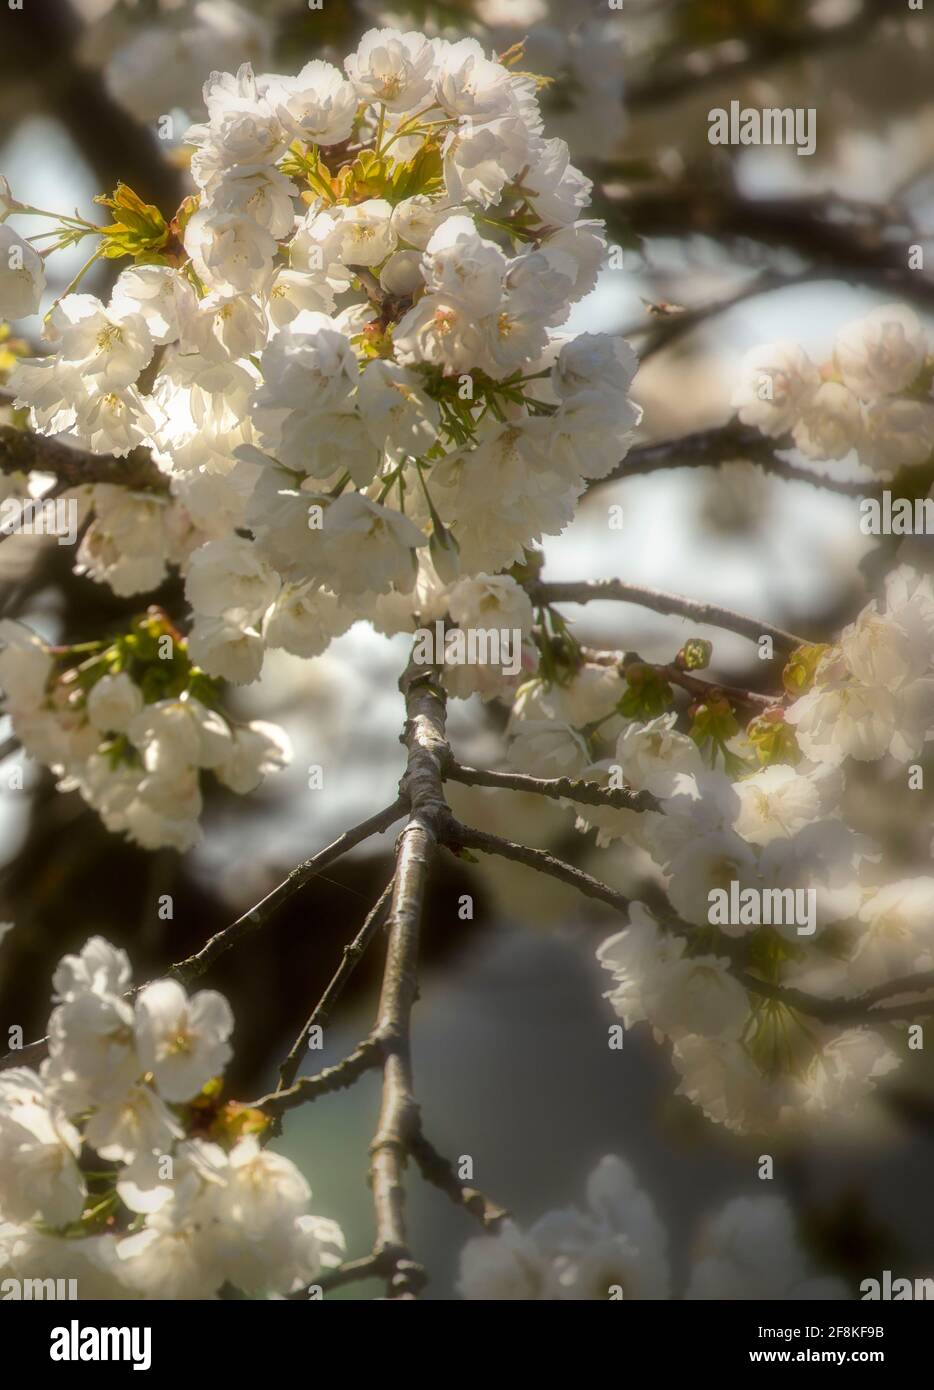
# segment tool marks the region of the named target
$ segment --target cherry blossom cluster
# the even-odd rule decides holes
[[[367,32],[343,69],[315,59],[296,76],[213,73],[204,88],[207,119],[187,132],[196,189],[170,223],[122,187],[107,203],[118,219],[105,235],[106,254],[135,253],[106,303],[77,290],[60,298],[45,321],[51,354],[19,363],[10,382],[34,429],[118,456],[145,445],[168,478],[170,497],[115,500],[107,488],[92,499],[98,516],[78,558],[86,572],[124,591],[151,588],[168,564],[182,568],[192,609],[191,655],[209,675],[241,683],[257,679],[267,645],[314,656],[358,617],[370,618],[384,631],[405,630],[426,606],[458,607],[457,581],[494,581],[542,538],[565,528],[589,479],[604,476],[623,458],[640,412],[627,397],[637,360],[626,342],[603,335],[561,333],[572,307],[594,286],[606,249],[601,224],[583,217],[591,185],[570,162],[565,142],[544,136],[535,78],[488,56],[476,39],[455,43],[384,29]],[[43,266],[32,246],[7,228],[4,234],[23,248],[19,269],[0,272],[0,306],[36,307]],[[62,242],[100,230],[72,220],[61,224]],[[130,543],[138,517],[146,544]]]
[[[632,905],[629,926],[603,943],[597,955],[615,982],[607,997],[627,1028],[645,1022],[670,1046],[671,1063],[679,1078],[676,1092],[697,1105],[710,1120],[738,1133],[766,1133],[829,1122],[851,1126],[866,1118],[868,1101],[877,1084],[903,1062],[902,1054],[877,1029],[823,1025],[763,1006],[755,1009],[748,991],[730,972],[730,960],[670,932],[642,903]],[[931,960],[927,924],[934,897],[934,878],[903,881],[882,890],[880,903],[870,900],[849,929],[847,943],[863,966],[888,965],[884,938],[916,927],[911,947],[902,953],[914,962]],[[826,965],[812,957],[802,963],[783,962],[780,971],[784,985],[818,980],[851,987],[868,972],[859,969],[850,977],[846,962]]]
[[[310,1189],[292,1162],[260,1145],[264,1116],[245,1107],[218,1101],[219,1080],[231,1055],[232,1012],[224,996],[208,989],[189,996],[179,983],[167,978],[143,986],[131,997],[130,965],[126,953],[96,936],[76,955],[65,955],[53,975],[53,1009],[48,1024],[49,1054],[37,1072],[24,1067],[0,1073],[0,1271],[21,1278],[66,1276],[77,1279],[79,1298],[213,1298],[227,1285],[256,1296],[281,1295],[308,1284],[323,1268],[340,1263],[345,1243],[334,1221],[309,1214]]]
[[[122,833],[148,850],[170,845],[183,852],[200,839],[201,775],[208,768],[229,789],[243,795],[258,787],[265,775],[286,765],[291,753],[281,728],[264,722],[234,723],[220,709],[217,684],[191,663],[184,642],[159,613],[150,613],[119,638],[64,647],[51,647],[29,628],[11,620],[0,621],[0,681],[14,732],[26,750],[54,771],[62,791],[77,790],[111,831]]]
[[[168,494],[145,492],[102,482],[81,489],[90,514],[90,520],[82,535],[76,555],[75,572],[107,586],[116,594],[127,597],[156,589],[167,576],[170,566],[184,566],[193,550],[204,543],[204,533],[195,528],[191,512]]]
[[[636,853],[655,894],[599,952],[614,981],[609,1000],[626,1026],[647,1023],[670,1050],[682,1091],[714,1121],[744,1132],[862,1112],[864,1099],[905,1057],[898,1030],[813,1023],[747,982],[844,998],[931,965],[931,879],[878,886],[877,847],[845,822],[846,760],[917,759],[933,733],[934,588],[905,567],[835,643],[794,650],[779,690],[744,728],[714,682],[680,714],[667,676],[643,661],[583,651],[560,617],[529,599],[541,540],[566,528],[589,481],[606,477],[625,455],[640,413],[629,397],[636,354],[618,337],[564,332],[573,306],[594,287],[606,249],[601,224],[584,216],[591,190],[561,140],[545,137],[536,78],[479,44],[374,28],[342,67],[314,59],[296,75],[213,72],[204,87],[206,119],[187,131],[195,191],[169,221],[122,185],[107,200],[112,226],[62,218],[60,245],[98,236],[100,255],[131,258],[106,302],[72,289],[46,318],[49,355],[19,362],[10,383],[34,430],[118,457],[144,446],[165,479],[162,492],[95,485],[78,568],[124,595],[152,589],[172,567],[182,572],[191,618],[168,666],[119,642],[55,652],[21,629],[8,627],[0,674],[17,735],[114,828],[149,846],[189,847],[197,837],[201,768],[243,792],[286,758],[280,736],[264,726],[233,727],[218,709],[217,681],[255,682],[269,647],[312,659],[359,618],[388,634],[452,625],[519,633],[522,671],[485,663],[442,668],[449,693],[507,700],[509,764],[534,777],[569,777],[654,797],[652,810],[586,805],[576,820],[611,856]],[[840,332],[832,362],[819,371],[796,345],[780,344],[751,353],[736,403],[743,421],[820,459],[857,455],[881,473],[926,460],[934,445],[927,340],[912,311],[887,305]],[[803,939],[794,924],[710,919],[709,893],[724,886],[814,894],[817,922]],[[34,310],[44,287],[43,256],[4,224],[0,309]],[[701,671],[710,658],[697,641],[668,670]],[[5,211],[35,213],[1,190]]]
[[[626,1027],[647,1023],[666,1044],[683,1093],[713,1121],[738,1131],[767,1132],[781,1126],[858,1120],[877,1084],[906,1060],[905,1031],[819,1022],[764,999],[735,977],[738,958],[768,983],[843,1001],[934,966],[934,876],[880,882],[878,844],[848,825],[843,813],[847,760],[918,760],[934,734],[934,583],[903,565],[888,575],[883,602],[872,600],[834,644],[797,648],[785,666],[783,692],[742,729],[727,701],[696,702],[688,730],[673,707],[674,691],[645,667],[583,660],[557,680],[537,675],[519,687],[511,709],[509,757],[515,769],[541,777],[566,777],[656,797],[657,809],[574,806],[579,831],[594,830],[605,849],[641,852],[648,876],[670,905],[668,914],[635,903],[626,929],[604,942],[597,955],[615,982],[607,997]],[[803,937],[795,920],[767,924],[753,914],[716,924],[710,913],[711,892],[733,883],[737,888],[814,894],[814,927]]]
[[[474,1238],[463,1248],[460,1265],[460,1292],[468,1300],[667,1300],[675,1297],[667,1234],[650,1196],[641,1188],[630,1166],[617,1156],[607,1156],[593,1170],[586,1184],[586,1211],[571,1207],[546,1213],[525,1233],[510,1220],[493,1236]],[[735,1198],[705,1221],[682,1297],[688,1300],[844,1300],[852,1295],[842,1280],[817,1273],[800,1245],[788,1203],[777,1197]]]
[[[756,347],[745,356],[733,402],[743,423],[757,428],[763,435],[775,438],[791,433],[795,445],[811,460],[838,460],[855,451],[860,462],[883,476],[925,463],[934,451],[934,400],[931,395],[932,373],[925,331],[916,314],[907,306],[897,304],[881,306],[839,330],[831,360],[819,369],[800,346],[788,340]]]
[[[233,69],[248,59],[257,67],[269,65],[274,47],[277,16],[225,0],[201,0],[184,6],[163,3],[157,16],[111,12],[90,26],[82,45],[85,58],[102,64],[104,81],[112,98],[139,121],[158,122],[177,109],[190,109],[198,99],[205,72],[213,67]],[[610,158],[616,153],[626,124],[622,100],[624,69],[623,39],[618,14],[598,18],[584,13],[582,22],[570,30],[568,12],[557,0],[490,0],[464,8],[461,28],[475,34],[484,31],[500,50],[517,40],[526,40],[526,64],[552,81],[545,95],[550,126],[576,150],[586,150],[591,157]],[[369,0],[354,4],[362,23],[387,23],[392,7]],[[419,18],[427,34],[437,26],[430,6]],[[453,13],[443,15],[445,32],[450,36]]]
[[[844,629],[838,641],[818,651],[812,687],[787,709],[785,718],[794,728],[799,748],[813,762],[834,766],[848,757],[869,762],[888,755],[905,764],[920,757],[934,730],[934,585],[930,575],[921,575],[907,566],[900,566],[887,576],[883,603],[871,602],[853,623]]]

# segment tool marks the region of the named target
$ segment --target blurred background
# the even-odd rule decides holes
[[[171,0],[30,0],[0,17],[0,169],[21,201],[89,215],[92,197],[123,180],[169,216],[189,190],[181,135],[201,113],[201,84],[211,69],[295,72],[312,56],[339,62],[368,27],[386,23],[451,37],[474,33],[498,52],[525,38],[524,67],[554,79],[542,95],[548,135],[562,135],[594,184],[594,203],[618,252],[594,293],[576,307],[568,329],[627,334],[644,359],[634,391],[645,412],[640,438],[666,439],[727,420],[738,359],[756,343],[790,337],[823,361],[841,324],[880,303],[906,301],[932,326],[933,272],[907,270],[907,245],[921,245],[934,268],[934,17],[899,0],[625,0],[625,5],[515,0],[387,5],[364,0],[175,3]],[[642,1029],[628,1035],[623,1053],[607,1049],[610,1014],[593,950],[619,921],[560,885],[503,862],[462,863],[445,854],[432,880],[414,1042],[416,1085],[429,1137],[449,1156],[471,1155],[477,1184],[523,1222],[579,1199],[586,1176],[605,1152],[630,1160],[670,1230],[677,1289],[706,1214],[729,1198],[762,1192],[755,1165],[764,1143],[725,1135],[677,1097],[668,1057]],[[270,652],[260,684],[230,696],[244,715],[282,723],[296,747],[293,767],[247,799],[210,785],[203,846],[190,854],[145,853],[109,834],[76,796],[57,793],[49,776],[17,755],[0,764],[0,918],[16,923],[0,955],[0,1033],[17,1022],[31,1038],[43,1031],[53,963],[97,932],[128,948],[140,981],[190,953],[344,828],[391,801],[403,766],[398,681],[408,646],[359,623],[313,663]],[[861,536],[855,499],[771,478],[740,462],[654,473],[593,488],[569,531],[545,547],[545,579],[617,577],[725,604],[814,638],[834,633],[862,607],[897,544]],[[764,1145],[776,1158],[776,1188],[793,1201],[812,1250],[855,1281],[888,1266],[903,1275],[934,1273],[934,1208],[927,1182],[934,1141],[934,1100],[894,1089],[860,1134]],[[266,929],[224,957],[204,983],[229,995],[238,1021],[228,1092],[245,1100],[272,1087],[279,1063],[391,871],[392,833],[361,847],[295,896]],[[317,1210],[340,1219],[353,1257],[373,1239],[365,1163],[379,1098],[372,1078],[290,1115],[281,1146],[310,1176]],[[17,535],[0,545],[0,607],[52,637],[95,638],[153,602],[181,613],[181,584],[127,601],[72,573],[69,549]],[[449,787],[458,817],[553,850],[638,897],[651,869],[635,851],[599,852],[564,812],[539,798]],[[713,639],[715,676],[754,687],[765,679],[751,643],[618,603],[571,612],[581,639],[669,661],[689,634]],[[930,799],[908,798],[876,767],[850,778],[849,822],[882,842],[889,862],[920,874],[930,861]],[[817,152],[807,159],[786,148],[710,146],[707,112],[730,104],[816,108]],[[458,1251],[474,1227],[412,1172],[412,1247],[431,1275],[427,1298],[454,1297]],[[369,1028],[382,964],[377,948],[356,973],[311,1068],[336,1060]],[[501,757],[502,710],[453,700],[449,733],[461,761],[493,767]],[[79,249],[51,261],[50,298],[60,293],[81,262]],[[120,267],[99,263],[82,287],[101,294]],[[458,896],[474,895],[474,920],[458,919]],[[608,506],[622,504],[623,529],[608,529]],[[174,918],[159,920],[159,895],[172,895]],[[912,546],[913,563],[933,567],[923,541]],[[308,768],[321,765],[324,787],[308,789]],[[339,1296],[371,1297],[379,1288],[360,1284]],[[34,340],[36,320],[11,329]],[[827,467],[854,476],[853,460]]]

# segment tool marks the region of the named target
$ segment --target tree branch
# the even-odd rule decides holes
[[[753,690],[714,681],[705,680],[672,664],[654,664],[653,669],[671,683],[676,685],[688,692],[697,699],[705,701],[719,694],[727,697],[730,701],[762,710],[775,707],[781,704],[783,697],[762,694]]]
[[[791,274],[770,270],[764,271],[750,281],[718,299],[709,300],[695,306],[681,308],[680,312],[657,313],[649,320],[620,330],[620,337],[645,336],[646,340],[639,350],[639,359],[642,364],[712,318],[727,312],[750,299],[827,278],[824,268],[812,268]]]
[[[824,490],[855,498],[876,496],[883,490],[876,478],[865,481],[835,479],[789,462],[781,457],[779,451],[795,448],[790,435],[774,440],[754,429],[742,426],[735,418],[723,425],[693,432],[678,438],[635,446],[609,475],[592,483],[591,488],[606,483],[650,474],[660,470],[696,467],[720,467],[727,463],[739,461],[757,465],[766,472],[789,481],[806,483]]]
[[[165,493],[169,492],[169,478],[158,469],[147,450],[137,449],[124,458],[97,454],[70,447],[56,439],[6,425],[0,425],[0,472],[7,474],[35,471],[51,473],[68,488],[95,483],[111,483],[135,490]]]
[[[424,1178],[449,1196],[453,1202],[478,1219],[486,1231],[495,1231],[508,1216],[508,1212],[491,1201],[481,1192],[459,1178],[453,1164],[437,1151],[420,1129],[411,1141],[410,1151]]]
[[[372,836],[388,829],[405,811],[407,802],[401,797],[379,812],[341,834],[330,844],[309,859],[295,867],[283,881],[250,910],[214,936],[196,953],[169,967],[166,975],[186,984],[202,975],[217,959],[247,934],[265,925],[271,916],[303,886],[350,849]]]
[[[410,1046],[410,1019],[417,992],[417,969],[420,929],[428,875],[443,825],[449,814],[443,795],[442,768],[448,754],[445,732],[446,701],[435,670],[412,665],[399,681],[406,698],[406,724],[402,737],[408,749],[407,766],[399,790],[409,801],[409,819],[400,836],[389,921],[389,940],[375,1032],[384,1040],[383,1091],[377,1130],[370,1146],[370,1175],[376,1223],[375,1255],[391,1259],[392,1271],[387,1280],[390,1298],[414,1298],[424,1281],[424,1271],[411,1260],[406,1237],[404,1173],[412,1142],[419,1130],[419,1114],[413,1091]]]
[[[746,33],[742,45],[718,46],[715,58],[702,65],[698,63],[696,51],[674,61],[660,65],[657,71],[633,83],[626,93],[627,108],[635,112],[651,110],[686,96],[692,96],[707,86],[718,84],[727,78],[766,71],[775,66],[801,58],[809,58],[870,37],[881,22],[891,16],[891,9],[881,0],[866,0],[855,15],[833,25],[811,25],[783,30],[773,25],[763,26],[760,33]]]
[[[110,97],[100,72],[82,62],[77,51],[84,24],[71,4],[54,3],[22,6],[15,16],[15,39],[10,31],[0,55],[0,71],[5,99],[4,128],[9,129],[9,112],[21,117],[35,110],[60,122],[90,166],[99,189],[109,192],[121,180],[130,184],[145,200],[155,202],[170,217],[188,190],[186,176],[163,156],[164,146],[151,126],[143,125]]]
[[[594,648],[582,644],[579,651],[587,662],[607,666],[618,666],[628,661],[648,666],[669,682],[688,692],[697,699],[706,701],[718,695],[724,696],[733,702],[763,709],[778,706],[782,701],[782,697],[763,694],[753,690],[713,680],[705,680],[670,663],[656,663],[643,660],[637,653]]]
[[[934,984],[929,978],[930,972],[916,976],[917,983],[909,987],[908,979],[877,987],[859,996],[849,997],[826,998],[758,978],[743,971],[735,971],[735,978],[749,991],[781,1003],[791,1010],[810,1015],[824,1022],[858,1022],[879,1023],[905,1021],[934,1013],[934,999],[883,1005],[880,1000],[897,994],[922,992]],[[903,988],[891,987],[901,984]]]
[[[679,616],[702,624],[719,627],[736,633],[756,642],[763,636],[769,636],[778,647],[790,650],[805,643],[806,639],[758,619],[748,617],[721,606],[626,583],[613,579],[556,582],[537,582],[527,588],[533,604],[545,605],[567,602],[585,604],[589,602],[609,600],[627,602],[667,615]]]
[[[459,1179],[451,1163],[439,1153],[419,1129],[410,1143],[410,1153],[418,1165],[423,1177],[448,1195],[453,1202],[479,1221],[487,1232],[494,1232],[508,1216],[508,1212]],[[318,1276],[312,1284],[289,1296],[293,1301],[307,1298],[313,1286],[326,1292],[371,1278],[382,1277],[390,1280],[396,1276],[397,1265],[391,1250],[375,1252],[347,1262]],[[415,1271],[418,1278],[419,1267],[411,1265],[408,1277]]]
[[[249,933],[266,925],[275,911],[303,886],[343,854],[372,835],[388,829],[403,813],[407,803],[401,797],[382,811],[344,832],[332,843],[292,870],[286,879],[250,910],[214,936],[196,953],[172,965],[166,970],[164,978],[174,978],[186,985],[202,976],[217,959]],[[37,1063],[47,1055],[48,1037],[44,1037],[0,1057],[0,1070]],[[130,991],[126,997],[132,999],[147,985],[142,984]]]
[[[883,204],[854,204],[836,196],[746,197],[725,182],[696,181],[675,184],[655,184],[623,197],[604,187],[604,213],[612,222],[621,217],[643,237],[674,237],[682,239],[698,235],[728,243],[754,241],[776,248],[791,248],[810,263],[804,273],[811,279],[822,268],[829,279],[879,287],[923,305],[934,305],[934,278],[907,269],[904,239],[886,235],[887,225],[909,225],[910,219],[899,209],[888,208]],[[613,178],[612,166],[604,168],[604,178]]]
[[[575,778],[564,777],[545,779],[518,773],[491,771],[464,766],[453,760],[446,765],[444,773],[446,779],[469,785],[536,793],[555,800],[569,799],[587,805],[635,811],[659,811],[658,799],[648,792],[606,788],[597,783]]]
[[[325,1023],[351,975],[364,954],[368,945],[385,921],[394,885],[392,879],[369,913],[353,941],[344,947],[341,962],[281,1066],[277,1091],[283,1091],[292,1085],[307,1049],[308,1040],[314,1027]]]
[[[934,1013],[934,999],[882,1007],[878,1001],[894,994],[905,994],[934,988],[934,971],[893,981],[853,998],[825,998],[761,979],[737,967],[733,958],[734,976],[749,991],[781,1002],[789,1008],[827,1022],[896,1022]],[[605,883],[542,850],[534,849],[452,821],[447,830],[447,843],[453,847],[464,847],[498,855],[550,875],[620,912],[628,913],[632,900]],[[661,923],[664,927],[688,935],[697,930],[692,924],[670,916]]]
[[[888,998],[905,993],[923,992],[934,988],[934,969],[914,975],[898,977],[868,989],[859,998],[864,1005],[871,1006]]]
[[[286,1111],[319,1097],[353,1085],[364,1073],[378,1065],[383,1052],[382,1044],[378,1036],[370,1035],[340,1062],[311,1076],[301,1078],[287,1089],[277,1090],[249,1104],[251,1108],[259,1110],[271,1118],[277,1118]]]
[[[372,1254],[346,1262],[334,1269],[326,1271],[312,1283],[326,1292],[356,1282],[386,1274],[388,1270],[387,1262]],[[296,1300],[308,1298],[310,1285],[296,1293],[289,1295],[290,1299]]]
[[[586,896],[602,902],[620,912],[628,913],[632,901],[625,895],[587,873],[561,860],[544,850],[528,847],[487,832],[466,826],[452,819],[446,829],[445,842],[452,848],[476,849],[508,859],[547,874],[577,889]]]

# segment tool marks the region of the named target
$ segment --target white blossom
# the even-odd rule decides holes
[[[42,259],[36,249],[5,223],[0,225],[0,318],[15,319],[26,317],[37,312],[40,300],[45,288],[45,276]]]
[[[409,111],[421,104],[430,91],[434,57],[433,45],[423,35],[413,31],[403,33],[390,29],[371,29],[362,36],[355,52],[345,60],[345,70],[358,95],[365,100],[384,104],[389,111]]]
[[[688,1300],[769,1300],[800,1301],[841,1299],[849,1297],[845,1283],[841,1279],[816,1275],[798,1242],[789,1205],[780,1197],[738,1198],[730,1202],[707,1224],[685,1296]]]
[[[72,364],[81,377],[103,392],[131,386],[152,356],[153,342],[145,317],[135,310],[123,311],[112,304],[107,308],[93,295],[76,293],[67,295],[58,301],[51,314],[50,326],[63,361]]]
[[[136,1039],[141,1061],[145,1069],[152,1072],[160,1095],[168,1101],[186,1101],[192,1099],[212,1077],[222,1072],[232,1053],[227,1041],[233,1029],[233,1018],[227,1001],[215,991],[201,991],[189,998],[176,981],[164,980],[144,987],[136,1001]]]
[[[110,299],[111,308],[121,314],[135,313],[141,315],[145,321],[153,343],[163,345],[176,341],[179,336],[183,320],[194,311],[196,300],[192,285],[173,268],[167,266],[140,264],[123,270],[117,279]]]
[[[275,110],[284,127],[300,138],[324,146],[337,144],[349,138],[356,112],[357,98],[353,85],[330,63],[315,59],[305,64],[294,78],[277,76],[267,83],[265,90],[266,100]]]
[[[198,617],[194,623],[188,637],[189,654],[194,661],[212,676],[238,684],[247,684],[257,679],[263,665],[264,647],[262,636],[256,629],[225,617]]]
[[[825,380],[820,386],[793,429],[794,442],[811,459],[839,459],[845,457],[851,450],[860,446],[863,437],[862,418],[858,399],[845,385]]]
[[[752,349],[744,358],[741,367],[741,381],[733,397],[733,403],[743,423],[754,426],[768,436],[782,435],[793,427],[811,404],[820,386],[820,374],[803,349],[788,340]]]
[[[6,1218],[16,1221],[30,1221],[37,1216],[54,1228],[79,1219],[87,1188],[76,1161],[80,1148],[80,1136],[75,1126],[49,1104],[39,1077],[27,1068],[15,1068],[0,1075],[0,1206]]]
[[[46,643],[27,627],[13,620],[4,618],[0,622],[0,642],[4,643],[0,656],[0,683],[10,705],[27,707],[41,704],[54,661]]]
[[[101,733],[112,732],[125,733],[131,722],[142,710],[143,698],[140,690],[125,671],[114,675],[104,675],[92,688],[87,697],[87,711],[89,720]]]
[[[278,577],[260,558],[254,545],[241,537],[231,536],[221,540],[209,541],[191,556],[186,579],[186,595],[196,613],[216,618],[222,617],[248,625],[258,621],[276,597],[280,585]]]
[[[912,384],[923,364],[926,348],[925,333],[916,315],[907,306],[890,304],[876,309],[841,329],[837,336],[835,347],[835,361],[845,385],[863,400],[872,401],[880,396],[896,394]]]
[[[607,1299],[621,1289],[623,1299],[663,1299],[670,1296],[670,1272],[665,1231],[647,1194],[640,1188],[629,1165],[615,1156],[607,1156],[597,1165],[587,1182],[587,1209],[582,1212],[572,1208],[545,1213],[525,1235],[511,1222],[505,1222],[496,1235],[471,1239],[461,1252],[459,1288],[467,1300],[502,1299],[564,1300]]]
[[[283,732],[276,726],[263,721],[253,721],[249,725],[241,726],[234,731],[228,756],[215,770],[219,780],[239,794],[246,794],[260,785],[265,776],[286,766],[291,758],[291,747]]]

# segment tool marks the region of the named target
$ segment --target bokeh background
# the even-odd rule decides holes
[[[626,333],[644,357],[634,393],[646,411],[640,437],[663,440],[727,420],[738,358],[756,343],[791,337],[822,361],[840,324],[881,302],[909,301],[932,327],[933,271],[908,272],[906,245],[921,244],[934,268],[934,16],[895,0],[625,0],[625,6],[551,0],[385,5],[369,0],[174,3],[170,0],[26,0],[22,10],[0,12],[0,167],[20,199],[67,212],[123,180],[169,215],[188,191],[182,133],[201,112],[200,87],[210,68],[294,71],[315,55],[339,62],[365,29],[386,22],[452,37],[476,33],[498,51],[526,39],[524,67],[554,78],[543,97],[548,133],[562,135],[589,176],[619,262],[575,311],[569,329]],[[415,1080],[429,1134],[448,1156],[472,1155],[477,1183],[524,1222],[580,1198],[586,1175],[605,1152],[631,1161],[670,1231],[677,1288],[708,1213],[730,1197],[762,1192],[755,1161],[764,1150],[776,1155],[776,1188],[793,1201],[810,1248],[855,1281],[888,1266],[903,1275],[934,1273],[934,1208],[928,1176],[934,1141],[934,1090],[892,1090],[860,1133],[769,1144],[727,1136],[676,1097],[669,1060],[643,1029],[628,1035],[623,1053],[607,1049],[610,1015],[593,949],[619,922],[561,885],[504,862],[463,863],[445,855],[432,881],[414,1037]],[[108,834],[76,796],[57,793],[48,775],[15,756],[0,764],[0,918],[16,923],[0,955],[0,1035],[15,1022],[37,1037],[46,1018],[52,964],[95,932],[129,948],[139,981],[157,974],[261,898],[295,863],[392,798],[402,768],[400,675],[408,644],[358,624],[312,664],[273,651],[258,685],[232,696],[243,713],[282,723],[296,746],[293,767],[248,799],[211,788],[201,848],[146,854]],[[594,488],[569,531],[546,546],[546,579],[616,577],[722,603],[816,638],[834,632],[860,609],[891,552],[859,534],[855,500],[768,477],[740,462],[659,472]],[[229,1092],[243,1099],[261,1094],[390,871],[391,835],[364,845],[296,895],[264,931],[224,957],[205,982],[229,994],[238,1020]],[[368,1249],[373,1235],[365,1166],[378,1100],[374,1076],[290,1115],[281,1145],[311,1178],[317,1209],[342,1221],[352,1256]],[[96,637],[154,601],[182,612],[180,584],[128,602],[70,571],[69,549],[17,535],[0,544],[0,606],[55,639]],[[561,810],[536,798],[450,787],[460,818],[556,851],[638,897],[650,868],[634,851],[599,852]],[[715,675],[754,687],[764,676],[745,640],[612,603],[574,613],[580,637],[667,661],[695,633],[715,640]],[[930,871],[931,805],[875,769],[851,779],[850,815],[902,870]],[[709,146],[707,112],[733,101],[817,109],[817,149],[810,159],[781,148]],[[455,1297],[458,1249],[474,1232],[469,1219],[412,1173],[412,1247],[431,1272],[427,1298]],[[376,949],[357,972],[310,1066],[338,1059],[370,1026],[381,962]],[[450,737],[463,762],[493,766],[501,755],[502,710],[473,701],[451,703]],[[52,260],[49,297],[60,293],[81,262],[79,249]],[[102,294],[119,267],[98,264],[83,287]],[[175,901],[172,921],[160,921],[156,902],[166,892]],[[474,920],[458,919],[458,896],[474,895]],[[623,505],[623,529],[609,529],[607,508]],[[310,765],[323,767],[323,788],[307,788]],[[371,1297],[379,1288],[361,1284],[338,1296]],[[931,569],[931,549],[919,542],[913,559]],[[36,320],[12,329],[35,340]]]

